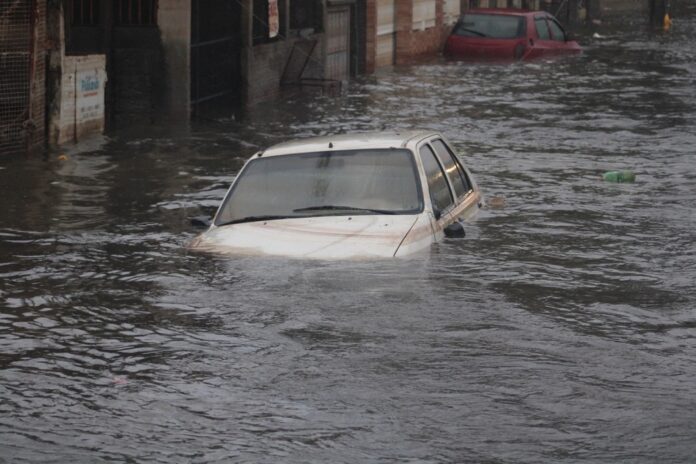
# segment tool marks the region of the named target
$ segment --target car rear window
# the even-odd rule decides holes
[[[492,14],[466,14],[460,20],[455,27],[453,33],[458,36],[471,37],[503,39],[510,39],[524,36],[526,32],[525,22],[524,17],[518,16],[511,16]]]

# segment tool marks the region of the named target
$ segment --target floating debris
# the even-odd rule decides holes
[[[630,183],[635,182],[636,176],[632,171],[624,170],[622,171],[609,171],[604,173],[602,177],[604,181],[610,182],[623,183]]]
[[[505,197],[501,196],[493,196],[489,198],[488,198],[486,204],[491,208],[495,209],[499,209],[505,207],[506,203]]]

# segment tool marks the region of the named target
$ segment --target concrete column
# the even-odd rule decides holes
[[[365,42],[365,72],[369,74],[375,72],[376,63],[377,31],[377,0],[366,0],[366,11]]]
[[[440,50],[443,45],[446,39],[448,30],[444,26],[444,4],[445,0],[436,0],[436,29],[440,31],[440,40],[439,38],[440,46],[439,44]]]
[[[579,19],[578,13],[579,9],[578,0],[568,0],[568,10],[567,21],[569,25],[575,25],[578,23]]]
[[[444,24],[444,1],[446,0],[436,0],[436,27],[438,28],[442,28]]]
[[[248,83],[253,69],[253,5],[252,0],[239,0],[241,7],[241,23],[242,47],[240,63],[241,68],[240,72],[243,89],[240,93],[242,97],[241,105],[245,108],[250,100],[249,91],[250,87]]]
[[[587,20],[600,19],[601,17],[601,4],[600,0],[586,0],[587,16]]]
[[[47,35],[46,35],[48,59],[46,94],[47,99],[48,127],[48,145],[51,147],[57,147],[60,133],[61,88],[63,68],[63,62],[65,51],[65,38],[63,12],[62,3],[58,0],[50,0],[47,5]]]
[[[396,10],[396,53],[395,60],[396,64],[403,64],[409,61],[411,54],[411,41],[413,22],[413,0],[397,0],[394,6]]]
[[[663,23],[664,17],[667,11],[666,4],[666,0],[650,0],[649,8],[650,10],[650,20],[653,25],[662,25]]]
[[[158,21],[160,31],[165,63],[164,82],[164,109],[168,118],[185,121],[189,119],[190,113],[190,76],[191,72],[190,53],[191,29],[191,0],[159,0]]]

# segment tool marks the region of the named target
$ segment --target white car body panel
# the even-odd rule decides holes
[[[274,255],[303,258],[336,259],[376,257],[393,257],[410,230],[418,220],[427,216],[426,215],[373,215],[329,216],[259,221],[212,228],[200,237],[195,244],[195,249],[238,254],[251,254]],[[409,243],[409,250],[414,247]]]

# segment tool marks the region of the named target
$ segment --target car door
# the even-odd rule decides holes
[[[550,30],[555,54],[562,54],[570,52],[577,52],[578,47],[576,42],[567,40],[567,35],[564,29],[556,19],[550,16],[547,16],[547,23]]]
[[[453,220],[449,214],[455,203],[455,198],[445,172],[439,161],[433,149],[429,144],[424,142],[420,146],[418,150],[426,180],[431,209],[430,213],[433,232],[436,236],[441,236],[443,229]]]
[[[530,34],[530,42],[531,48],[528,53],[528,58],[536,58],[552,54],[555,46],[551,34],[545,15],[536,15],[533,20],[533,30]]]
[[[451,211],[452,220],[457,220],[464,219],[474,214],[478,208],[478,197],[475,191],[473,183],[470,176],[452,150],[443,139],[437,138],[430,141],[430,145],[434,150],[441,165],[443,167],[450,185],[451,190],[454,196],[454,205]]]
[[[419,151],[423,167],[425,171],[432,208],[432,224],[436,235],[453,222],[473,216],[478,211],[480,198],[471,176],[454,154],[452,150],[442,138],[436,137],[421,145]]]

